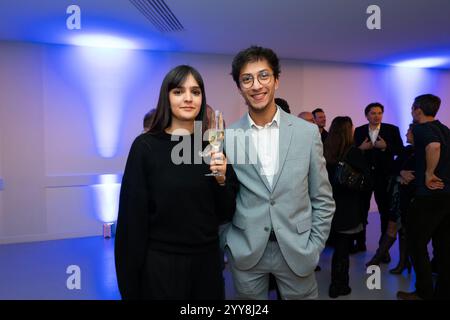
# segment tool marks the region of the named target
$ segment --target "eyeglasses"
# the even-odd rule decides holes
[[[270,72],[264,70],[258,73],[257,76],[258,81],[261,85],[265,85],[270,83],[272,78],[273,73],[272,75]],[[242,87],[246,89],[247,89],[251,88],[254,84],[254,76],[250,74],[245,74],[241,76],[240,81]]]

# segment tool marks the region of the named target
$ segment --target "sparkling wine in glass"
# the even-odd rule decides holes
[[[224,139],[224,127],[223,116],[222,112],[216,110],[210,120],[208,126],[208,140],[210,145],[213,152],[220,152],[222,148],[222,144]],[[222,174],[215,172],[206,174],[206,176],[221,176]]]

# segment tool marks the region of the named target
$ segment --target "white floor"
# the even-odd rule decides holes
[[[100,237],[85,238],[18,244],[0,245],[0,299],[4,300],[15,299],[49,299],[68,300],[72,299],[107,300],[120,298],[116,282],[114,262],[114,240]],[[396,242],[391,250],[392,262],[388,265],[381,265],[381,289],[369,290],[366,283],[370,275],[366,273],[365,262],[369,260],[375,251],[378,238],[379,222],[378,214],[369,214],[370,227],[368,231],[368,252],[351,255],[350,280],[350,285],[353,291],[349,296],[337,298],[343,300],[394,300],[397,290],[412,290],[414,286],[414,273],[408,275],[407,271],[398,276],[389,274],[388,269],[394,267],[398,258],[398,247]],[[319,286],[319,299],[329,299],[327,292],[330,280],[330,272],[332,249],[326,248],[323,253],[319,264],[323,270],[315,273]],[[67,268],[72,265],[79,266],[81,273],[81,289],[68,290],[66,283],[71,274],[66,273]],[[223,274],[226,280],[226,293],[227,299],[234,299],[234,291],[230,273],[227,266]],[[273,291],[270,296],[274,298]]]

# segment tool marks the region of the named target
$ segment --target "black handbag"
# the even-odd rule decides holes
[[[367,190],[370,186],[370,178],[363,173],[359,171],[354,168],[345,160],[348,153],[348,150],[339,162],[337,163],[335,172],[334,179],[335,184],[355,191],[362,191]]]

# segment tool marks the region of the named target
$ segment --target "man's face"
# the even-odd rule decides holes
[[[383,112],[381,108],[382,107],[372,107],[369,111],[367,115],[366,114],[367,119],[371,125],[376,126],[380,124],[382,122]]]
[[[423,114],[422,110],[419,108],[414,108],[414,106],[412,106],[411,109],[411,114],[413,118],[414,122],[421,123],[421,119]]]
[[[265,59],[247,63],[241,70],[240,75],[240,92],[249,107],[252,111],[260,113],[268,109],[268,106],[275,105],[274,98],[275,92],[278,87],[278,79],[274,78],[273,71]]]
[[[314,119],[316,124],[317,124],[319,128],[324,128],[326,125],[326,116],[324,112],[316,112],[315,115]]]

